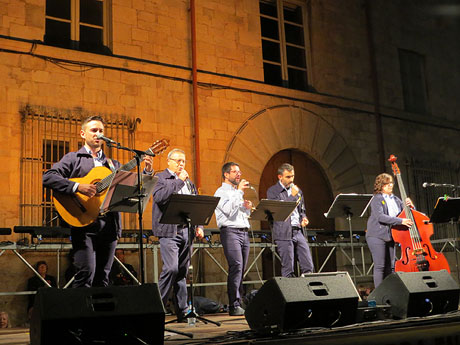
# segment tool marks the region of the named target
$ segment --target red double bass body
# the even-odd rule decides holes
[[[401,258],[395,264],[395,271],[409,272],[430,271],[438,271],[444,269],[450,272],[450,268],[445,256],[441,253],[436,252],[431,243],[430,238],[434,234],[433,226],[426,215],[411,208],[405,205],[406,193],[403,185],[399,168],[396,163],[396,157],[392,154],[389,160],[392,164],[393,171],[398,183],[404,205],[404,210],[397,216],[400,218],[408,218],[412,220],[413,224],[409,229],[404,226],[397,226],[392,228],[392,234],[394,241],[400,244],[401,248]]]
[[[425,223],[430,220],[426,215],[415,210],[411,210],[412,215],[416,229],[419,234],[419,240],[415,244],[408,229],[397,227],[392,228],[392,234],[394,241],[400,244],[401,248],[401,259],[395,262],[395,271],[399,272],[438,271],[444,269],[450,272],[450,268],[445,256],[441,253],[436,252],[431,243],[430,239],[433,234],[433,227],[431,223]],[[408,218],[404,210],[397,216],[400,218]]]

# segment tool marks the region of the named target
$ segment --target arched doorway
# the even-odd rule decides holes
[[[313,235],[322,240],[327,237],[330,232],[334,231],[334,221],[324,217],[324,213],[328,210],[333,200],[333,194],[328,179],[320,165],[312,158],[307,154],[297,149],[286,149],[278,152],[269,160],[263,170],[259,185],[259,199],[266,198],[266,192],[268,188],[278,182],[277,174],[277,170],[280,165],[284,163],[289,163],[293,165],[295,170],[295,184],[299,186],[304,193],[307,215],[310,222],[307,228],[310,243]],[[311,247],[316,270],[322,265],[329,251],[325,248]],[[273,267],[272,256],[269,254],[264,256],[263,263],[263,267],[264,279],[273,276]],[[324,270],[327,271],[336,271],[335,258],[331,258]],[[268,229],[268,222],[261,222],[261,229]],[[279,261],[275,266],[275,275],[279,275]]]
[[[284,151],[295,152],[299,153],[302,158],[299,162],[307,162],[305,166],[294,160],[292,164],[296,166],[296,179],[300,186],[308,196],[336,195],[340,193],[364,193],[366,189],[359,163],[344,137],[321,113],[327,111],[313,107],[309,109],[293,105],[276,105],[269,108],[263,109],[249,117],[238,129],[233,136],[228,146],[223,162],[232,161],[238,162],[245,178],[261,191],[259,195],[265,197],[267,188],[276,182],[277,154]],[[308,215],[311,221],[310,227],[330,229],[329,221],[321,218],[323,213],[327,211],[332,202],[332,198],[324,203],[307,201]],[[322,176],[327,182],[329,194],[317,192],[313,182],[315,176]],[[328,249],[315,247],[315,264],[323,264]],[[335,271],[335,257],[331,257],[323,271]],[[257,181],[265,181],[265,186],[256,185]],[[305,176],[307,184],[303,186],[301,176]],[[268,162],[273,159],[274,164],[270,163],[272,168],[268,168]],[[256,222],[252,225],[258,228],[260,223]],[[336,219],[334,224],[339,225],[341,221]],[[266,180],[261,176],[266,176],[272,180]],[[265,169],[273,170],[265,174]],[[328,223],[323,226],[320,221]],[[285,160],[283,156],[278,161]],[[320,171],[315,175],[314,170]]]

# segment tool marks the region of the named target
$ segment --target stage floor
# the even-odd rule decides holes
[[[221,314],[205,315],[208,319],[222,323],[220,327],[210,323],[206,324],[199,322],[193,327],[184,324],[170,323],[165,328],[193,334],[193,339],[165,330],[165,344],[183,345],[181,344],[281,344],[362,345],[374,344],[381,345],[390,345],[401,344],[408,345],[447,344],[451,345],[460,344],[460,312],[447,314],[401,320],[389,320],[363,323],[329,329],[325,328],[305,329],[293,332],[269,336],[259,336],[250,330],[244,317],[232,317],[227,314]],[[15,328],[13,329],[0,329],[0,345],[29,345],[29,330],[25,328]],[[166,320],[175,319],[171,315]]]

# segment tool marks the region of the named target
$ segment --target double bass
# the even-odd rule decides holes
[[[402,211],[398,216],[400,218],[408,218],[412,220],[412,225],[408,230],[406,226],[399,225],[392,228],[392,234],[394,241],[400,244],[401,248],[401,258],[395,264],[395,271],[409,272],[428,271],[438,271],[444,269],[450,272],[450,268],[444,255],[435,251],[430,241],[430,237],[434,234],[433,226],[426,215],[413,209],[406,205],[405,201],[407,197],[399,168],[396,162],[397,157],[390,155],[389,161],[391,162],[392,168],[397,181],[404,207]]]

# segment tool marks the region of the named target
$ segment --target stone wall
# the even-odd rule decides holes
[[[457,97],[459,68],[458,25],[445,16],[429,17],[420,5],[398,1],[372,1],[370,6],[376,52],[377,76],[371,73],[364,1],[355,0],[344,2],[315,0],[308,2],[309,78],[312,92],[297,91],[263,84],[263,72],[258,0],[197,1],[196,12],[200,152],[194,153],[193,99],[191,81],[191,44],[189,2],[182,0],[112,0],[112,30],[110,44],[113,55],[101,55],[43,45],[45,0],[2,0],[0,4],[0,127],[3,134],[0,138],[0,180],[1,196],[0,227],[13,227],[21,224],[19,199],[22,137],[20,110],[27,105],[68,113],[83,112],[90,114],[121,114],[141,120],[136,131],[136,148],[148,147],[154,139],[165,137],[171,141],[171,147],[180,147],[187,152],[187,168],[194,180],[197,153],[201,162],[201,194],[212,195],[221,183],[220,170],[221,164],[230,159],[241,162],[250,181],[257,186],[266,162],[281,149],[299,148],[317,160],[331,183],[334,195],[343,192],[371,192],[374,177],[380,172],[371,78],[378,78],[385,149],[384,156],[395,153],[402,162],[412,158],[450,162],[458,161],[459,144],[458,101]],[[426,55],[430,115],[404,112],[397,48],[413,50]],[[12,253],[0,255],[0,291],[20,291],[29,273]],[[12,297],[6,305],[17,324],[25,323],[23,297]],[[206,282],[226,280],[225,276],[203,255]],[[225,286],[206,288],[206,295],[226,303]],[[163,155],[155,159],[154,169],[159,170],[166,168],[166,159]],[[150,204],[144,216],[144,228],[151,228]],[[32,263],[42,258],[43,253],[29,253]],[[18,240],[15,235],[0,240]],[[222,253],[216,252],[219,259],[225,263]],[[208,227],[217,227],[214,218]],[[255,270],[249,279],[258,279]],[[153,281],[153,275],[148,275],[148,281]],[[338,220],[337,227],[345,226]]]

